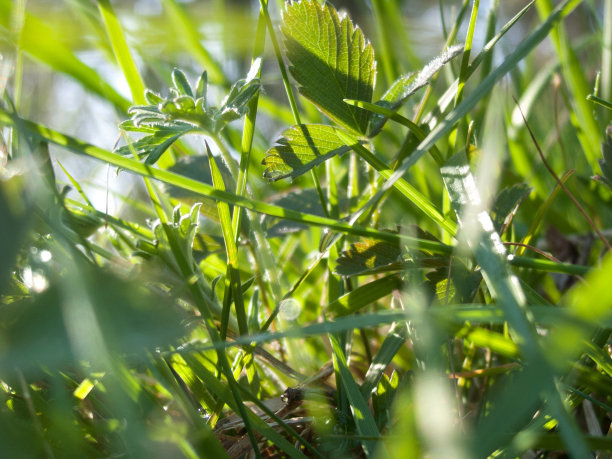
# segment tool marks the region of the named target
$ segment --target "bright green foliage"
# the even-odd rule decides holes
[[[283,32],[287,49],[287,56],[293,66],[289,69],[300,86],[300,92],[333,120],[343,127],[361,134],[365,134],[370,116],[369,112],[344,104],[343,98],[371,101],[375,82],[376,66],[372,45],[365,39],[361,30],[347,17],[340,18],[338,12],[329,4],[322,6],[313,1],[289,2],[283,17]]]
[[[269,180],[277,180],[288,177],[294,179],[327,160],[337,155],[345,153],[351,149],[337,136],[337,128],[326,125],[297,125],[283,132],[283,136],[277,140],[277,145],[268,150],[267,154],[262,163],[266,168],[263,176]]]
[[[190,85],[184,73],[178,69],[174,69],[172,76],[174,86],[170,88],[170,96],[165,98],[149,90],[145,91],[145,97],[149,105],[132,106],[128,111],[132,118],[120,125],[124,131],[142,132],[146,135],[133,144],[124,146],[117,151],[121,154],[129,154],[133,151],[140,156],[146,156],[145,164],[155,164],[161,156],[174,142],[187,133],[198,132],[216,136],[229,123],[243,116],[248,111],[248,103],[259,90],[260,82],[256,76],[259,69],[260,61],[256,61],[246,79],[242,79],[233,84],[228,95],[223,100],[220,107],[209,106],[207,94],[208,88],[207,72],[203,72],[197,83],[195,90]]]

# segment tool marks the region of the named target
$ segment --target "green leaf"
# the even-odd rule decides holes
[[[378,385],[384,374],[384,372],[395,356],[403,346],[407,338],[408,332],[406,323],[402,322],[393,325],[391,329],[387,334],[378,352],[372,361],[366,374],[365,379],[360,389],[363,397],[367,400]]]
[[[196,130],[193,126],[187,125],[176,125],[165,127],[158,127],[156,131],[151,135],[145,136],[130,145],[123,146],[117,150],[117,153],[124,155],[131,155],[132,151],[138,156],[147,156],[145,163],[149,165],[155,164],[166,150],[183,135]]]
[[[362,31],[347,17],[340,19],[337,11],[329,4],[322,6],[312,1],[302,1],[288,4],[283,19],[282,31],[284,35],[288,58],[292,65],[289,70],[300,86],[300,92],[334,121],[350,130],[365,135],[371,113],[358,108],[346,105],[342,100],[346,98],[371,101],[376,73],[376,65],[372,46],[364,37]]]
[[[338,258],[335,273],[346,276],[367,274],[368,273],[402,269],[404,265],[402,258],[402,252],[398,244],[376,241],[370,239],[351,244],[349,250],[342,252]]]
[[[342,154],[351,149],[337,136],[338,129],[328,125],[308,125],[300,124],[285,130],[275,146],[269,149],[261,164],[266,166],[263,176],[272,182],[288,177],[293,180],[335,155]]]
[[[402,284],[400,278],[395,275],[390,275],[361,286],[328,304],[326,308],[327,313],[333,316],[343,316],[354,313],[389,294],[394,290],[400,289]]]
[[[186,75],[179,68],[175,68],[172,73],[172,80],[175,87],[178,90],[179,94],[186,95],[192,98],[194,97],[191,86],[188,81]]]
[[[316,188],[307,188],[305,189],[293,190],[272,199],[268,202],[279,206],[297,211],[305,212],[321,216],[325,216],[317,193]],[[309,228],[308,225],[286,219],[279,219],[265,216],[261,225],[265,228],[266,238],[279,237]]]

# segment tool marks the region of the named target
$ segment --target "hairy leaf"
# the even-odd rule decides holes
[[[347,17],[340,18],[337,11],[328,4],[322,6],[313,1],[302,1],[288,4],[283,20],[282,30],[285,37],[287,56],[291,63],[290,71],[300,86],[300,92],[334,121],[351,130],[365,135],[371,113],[357,107],[347,105],[342,99],[354,99],[371,101],[376,73],[376,65],[372,46],[364,37],[362,31]]]
[[[284,132],[275,146],[268,150],[267,155],[261,163],[266,166],[263,176],[272,182],[284,178],[289,177],[293,180],[328,159],[338,154],[343,154],[351,149],[336,135],[337,129],[331,126],[323,125],[295,125]]]

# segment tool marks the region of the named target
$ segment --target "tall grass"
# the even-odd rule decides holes
[[[610,248],[612,169],[609,48],[612,7],[587,1],[532,2],[517,8],[501,2],[461,2],[434,10],[443,17],[436,54],[420,40],[413,2],[353,2],[346,16],[326,2],[195,2],[161,1],[148,16],[121,2],[72,0],[45,7],[37,2],[0,0],[1,53],[0,238],[0,452],[2,457],[540,457],[609,455],[612,451],[612,309]]]

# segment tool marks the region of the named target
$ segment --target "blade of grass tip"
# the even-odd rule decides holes
[[[372,393],[377,386],[385,370],[399,351],[403,346],[407,338],[407,332],[406,323],[395,323],[387,334],[367,371],[364,381],[360,389],[361,393],[365,400],[369,399]]]
[[[557,175],[549,164],[544,155],[530,126],[521,109],[521,115],[522,117],[538,153],[545,166],[548,171],[565,193],[569,197],[588,223],[593,229],[607,249],[612,251],[612,248],[609,242],[601,232],[595,223],[590,217],[586,211]],[[514,100],[520,111],[520,106],[518,106],[518,102],[515,98]]]
[[[341,378],[341,384],[345,391],[348,398],[355,423],[356,429],[360,436],[368,437],[368,440],[362,439],[361,442],[364,452],[367,457],[371,457],[376,449],[379,455],[386,456],[384,443],[380,443],[377,449],[377,442],[370,439],[376,439],[380,438],[380,433],[368,406],[361,393],[358,385],[352,375],[347,365],[347,359],[336,337],[329,335],[330,342],[332,347],[334,362],[334,366],[336,366]]]
[[[461,102],[466,81],[468,77],[469,60],[471,52],[474,32],[477,18],[480,0],[474,0],[471,16],[466,35],[466,39],[462,56],[458,81],[457,92],[455,98],[455,107]],[[451,152],[455,151],[458,134],[459,130],[459,126],[468,124],[464,121],[455,126],[449,135],[449,151]],[[469,138],[466,139],[469,143]]]
[[[469,5],[469,0],[464,0],[453,26],[446,39],[444,49],[448,48],[454,42],[466,12]],[[425,93],[418,106],[419,108],[417,113],[414,119],[415,123],[418,123],[422,116],[433,89],[433,85],[437,79],[439,72],[431,79],[431,83],[428,86]]]
[[[255,125],[257,114],[260,90],[254,97],[250,100],[247,113],[244,121],[241,145],[241,154],[236,189],[236,195],[240,196],[244,195],[247,181],[250,156],[255,130]],[[252,67],[263,54],[265,43],[265,17],[263,11],[260,9],[252,62]],[[241,208],[235,207],[232,219],[232,226],[234,234],[234,240],[237,244],[240,232],[242,212]],[[261,64],[257,73],[257,78],[261,78]]]
[[[339,232],[372,238],[385,241],[404,244],[408,247],[430,251],[434,253],[451,254],[454,250],[453,246],[425,239],[416,238],[401,234],[387,232],[368,227],[358,226],[352,223],[318,216],[254,200],[218,190],[207,184],[168,171],[154,168],[129,158],[105,150],[30,121],[22,119],[8,112],[0,107],[0,124],[15,126],[20,131],[42,139],[78,154],[89,156],[112,165],[132,172],[143,177],[150,178],[190,191],[209,199],[220,200],[259,213],[317,226],[330,228]],[[585,274],[589,269],[588,267],[568,264],[555,264],[548,261],[514,257],[510,262],[517,266],[527,266],[536,269],[572,274]]]
[[[461,63],[457,91],[455,99],[455,107],[462,99],[465,83],[467,81],[468,75],[469,62],[472,46],[473,39],[476,23],[479,7],[480,0],[474,0],[472,11],[466,37]]]
[[[443,121],[436,125],[428,135],[419,145],[416,149],[385,182],[371,199],[365,204],[364,208],[368,208],[374,203],[404,175],[444,134],[451,130],[455,123],[464,117],[494,86],[497,82],[545,38],[556,23],[564,17],[575,4],[572,0],[564,0],[549,17],[547,21],[542,24],[529,36],[490,74],[479,84],[477,88],[446,116]]]
[[[493,39],[495,38],[495,28],[497,20],[497,15],[499,8],[500,4],[500,0],[495,0],[490,7],[489,11],[487,15],[486,24],[486,28],[485,43],[489,43]],[[482,65],[482,72],[483,78],[491,71],[493,63],[493,56],[489,52],[483,60]],[[469,68],[473,66],[471,64],[468,68],[468,72],[470,71]]]
[[[229,206],[226,202],[218,201],[217,204],[222,231],[225,244],[228,263],[225,281],[225,292],[223,300],[222,319],[220,331],[221,339],[225,340],[226,337],[232,298],[235,306],[239,329],[241,335],[248,333],[248,328],[246,314],[240,281],[238,261],[238,254],[231,223],[231,219]],[[216,190],[225,191],[225,187],[222,176],[215,159],[207,143],[205,143],[210,166],[213,185]]]
[[[91,208],[95,207],[93,205],[84,192],[79,182],[74,179],[71,174],[67,171],[59,160],[56,161],[64,173],[68,178],[77,191],[79,195],[80,195],[90,208]]]
[[[556,28],[551,29],[550,37],[561,65],[564,78],[573,96],[574,109],[578,123],[575,128],[586,159],[594,170],[598,170],[598,159],[600,155],[600,146],[601,134],[598,123],[595,118],[592,108],[586,99],[591,90],[584,73],[584,69],[578,58],[566,33],[563,24],[559,24]],[[539,0],[536,5],[541,18],[549,18],[552,14],[554,3],[550,0]],[[576,4],[581,3],[575,0]]]
[[[130,89],[134,103],[140,105],[147,104],[144,96],[145,90],[145,86],[134,62],[120,25],[109,0],[98,0],[98,5],[117,61],[122,70]]]
[[[454,222],[445,218],[431,202],[403,178],[399,178],[394,185],[406,198],[416,205],[418,209],[449,233],[454,236],[456,233],[456,226]],[[336,135],[347,145],[381,174],[384,178],[389,179],[392,174],[391,168],[385,164],[366,148],[358,142],[359,141],[343,131],[337,130]]]
[[[600,105],[608,109],[608,110],[612,110],[612,103],[609,102],[592,94],[591,93],[588,97],[587,95],[587,100],[591,101]]]
[[[268,0],[260,0],[261,11],[263,12],[274,51],[281,74],[284,87],[289,101],[295,124],[301,124],[299,113],[284,61],[282,55],[271,18],[270,17],[268,9]],[[328,208],[318,176],[314,167],[311,171],[311,175],[320,200],[323,212],[326,217],[329,217]]]
[[[190,19],[183,6],[179,5],[176,0],[163,0],[161,2],[165,9],[168,18],[172,24],[174,33],[177,34],[183,45],[189,52],[207,72],[212,82],[228,88],[230,82],[225,75],[220,64],[212,56],[202,44],[202,38],[198,30]]]

